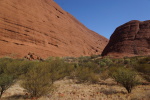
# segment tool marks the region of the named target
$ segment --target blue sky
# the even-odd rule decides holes
[[[116,28],[117,27],[131,20],[139,20],[141,21],[150,20],[150,0],[53,0],[56,2],[60,5],[63,9],[71,14],[82,23],[87,27],[92,30],[104,36],[109,39],[109,38]]]

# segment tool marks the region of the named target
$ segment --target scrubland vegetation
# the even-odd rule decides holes
[[[29,96],[25,98],[38,98],[42,96],[46,95],[53,91],[55,91],[55,86],[53,85],[55,81],[64,79],[65,78],[69,79],[76,80],[76,83],[81,84],[85,83],[88,84],[100,84],[100,81],[103,80],[110,79],[114,80],[117,84],[115,85],[121,86],[126,89],[127,93],[131,93],[134,88],[139,85],[145,84],[149,85],[150,79],[150,56],[142,57],[144,56],[138,57],[132,57],[130,58],[126,57],[118,59],[112,58],[107,57],[103,58],[99,56],[94,55],[90,57],[81,57],[77,58],[69,57],[60,58],[56,57],[51,57],[43,61],[29,61],[25,59],[12,59],[7,57],[3,58],[0,58],[0,97],[2,96],[9,87],[18,81],[20,81],[20,86],[24,88],[27,92]],[[112,89],[109,90],[111,91],[104,91],[108,93],[112,91]]]

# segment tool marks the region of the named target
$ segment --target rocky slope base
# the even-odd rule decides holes
[[[102,54],[103,56],[107,56],[106,55],[119,57],[128,56],[145,55],[150,55],[150,20],[146,21],[140,21],[134,20],[120,26],[116,29],[112,35],[108,44],[104,50]]]
[[[77,20],[71,15],[65,11],[58,5],[52,0],[0,0],[0,48],[1,46],[0,52],[0,56],[9,56],[22,57],[26,55],[30,52],[34,53],[38,55],[43,58],[45,58],[51,56],[81,56],[81,55],[85,56],[95,54],[101,54],[102,51],[106,45],[108,41],[106,38],[88,29]]]

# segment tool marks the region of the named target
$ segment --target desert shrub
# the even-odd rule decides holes
[[[130,59],[124,59],[124,64],[130,64]]]
[[[61,59],[56,59],[54,60],[50,61],[52,62],[48,62],[49,68],[48,66],[49,70],[48,68],[50,75],[51,73],[51,77],[52,81],[53,82],[60,79],[64,78],[66,76],[71,76],[69,75],[73,72],[74,68],[74,65],[72,64],[70,64],[63,61],[65,60]]]
[[[113,64],[112,59],[108,58],[103,58],[105,59],[101,59],[99,62],[99,65],[102,67],[108,67],[112,65]]]
[[[77,58],[73,57],[63,57],[63,59],[64,61],[69,63],[73,63],[77,62]]]
[[[91,57],[87,56],[82,56],[80,57],[76,60],[80,63],[85,63],[91,60]]]
[[[86,62],[79,62],[77,67],[76,65],[76,72],[75,76],[76,76],[79,82],[84,82],[95,83],[99,82],[100,75],[104,70],[104,68],[100,66],[98,66],[100,65],[91,60],[90,60]]]
[[[138,65],[138,59],[136,58],[130,58],[130,64],[133,68],[134,67]]]
[[[13,59],[9,58],[1,58],[0,61],[0,98],[5,91],[6,90],[13,84],[15,80],[14,76],[9,73],[5,70],[7,70],[7,65],[13,61]]]
[[[29,70],[33,65],[34,67],[35,62],[36,63],[38,62],[26,61],[22,61],[22,63],[20,63],[20,65],[17,70],[19,72],[18,75],[23,75],[27,73],[28,72],[28,68]]]
[[[91,55],[91,57],[90,55],[91,59],[94,59],[101,56],[99,55]]]
[[[95,73],[91,70],[89,69],[91,68],[85,67],[81,67],[79,66],[76,71],[76,77],[79,82],[83,82],[96,83],[99,81],[99,75]]]
[[[140,64],[143,64],[150,63],[150,56],[146,57],[141,58],[143,59],[138,60],[139,65]]]
[[[110,71],[107,70],[103,71],[100,75],[100,79],[105,80],[109,78],[109,72]]]
[[[116,66],[114,67],[118,67],[128,65],[127,63],[129,62],[125,61],[125,59],[121,58],[118,59],[112,59],[112,65],[111,63],[110,67]],[[127,59],[127,58],[126,57],[126,59]]]
[[[99,64],[102,68],[103,67],[107,66],[106,62],[100,61]]]
[[[89,82],[94,83],[98,83],[99,81],[99,75],[94,73],[91,73],[90,75]]]
[[[13,61],[13,59],[11,58],[3,57],[5,58],[0,58],[0,62],[4,63]]]
[[[141,64],[137,66],[136,69],[141,72],[147,74],[149,74],[150,72],[150,64]]]
[[[19,72],[22,72],[20,70],[21,66],[20,68],[21,61],[16,60],[14,61],[10,62],[12,63],[8,63],[4,70],[5,72],[6,73],[10,73],[8,74],[15,76],[13,77],[17,77]]]
[[[121,68],[115,69],[117,70],[113,72],[111,76],[115,81],[119,83],[124,87],[125,87],[129,94],[130,92],[131,94],[132,89],[139,84],[139,80],[136,78],[137,74],[136,72],[126,68],[121,67],[123,68]]]
[[[4,72],[4,69],[6,69],[7,65],[8,64],[12,62],[13,60],[10,58],[0,58],[0,72]]]
[[[123,67],[121,66],[117,67],[111,66],[113,67],[109,67],[108,70],[108,76],[112,78],[113,77],[113,73],[116,72],[117,69]]]
[[[141,57],[143,58],[139,58],[136,65],[134,66],[134,70],[135,68],[140,74],[141,72],[141,76],[146,79],[146,80],[150,82],[150,57]]]
[[[119,58],[121,59],[116,59],[116,64],[123,64],[124,63],[124,59]]]
[[[4,69],[5,73],[8,73],[16,78],[20,77],[19,76],[24,74],[27,73],[29,67],[32,67],[32,63],[33,63],[35,62],[28,61],[16,60],[11,61],[13,62],[7,63],[7,64]]]
[[[109,58],[104,58],[106,59],[102,59],[107,63],[108,66],[112,64],[112,60]]]
[[[1,87],[0,92],[0,99],[2,95],[5,91],[6,90],[14,83],[14,79],[13,76],[9,75],[5,73],[1,73],[0,76],[0,89]]]
[[[135,68],[138,72],[143,73],[141,74],[143,78],[144,78],[148,81],[150,82],[150,64],[140,64],[135,67]]]
[[[22,87],[24,87],[31,95],[31,97],[39,97],[44,95],[48,93],[49,93],[49,92],[52,88],[52,83],[50,74],[47,68],[48,68],[47,64],[45,63],[35,63],[33,67],[32,65],[32,69],[31,67],[30,70],[23,76],[22,77],[22,85],[21,83]]]
[[[55,58],[56,57],[51,57],[53,56],[49,57],[44,61],[49,61],[47,62],[54,60]]]
[[[86,67],[90,69],[88,70],[92,70],[91,71],[98,74],[101,73],[102,69],[99,65],[91,61],[87,61],[89,62],[79,63],[78,65],[84,68],[86,68]]]

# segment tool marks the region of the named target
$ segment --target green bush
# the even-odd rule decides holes
[[[130,59],[124,59],[124,64],[130,64]]]
[[[122,58],[118,59],[117,58],[117,63],[124,63],[124,59],[120,59]]]
[[[25,74],[22,78],[22,84],[21,84],[31,95],[31,97],[37,97],[37,98],[46,94],[49,93],[52,88],[52,82],[50,74],[47,68],[48,68],[46,63],[35,63],[34,66],[32,66],[28,72],[28,73]]]
[[[150,56],[146,57],[144,57],[139,60],[138,62],[139,64],[143,64],[150,63]]]
[[[117,72],[115,71],[119,69],[117,68],[121,68],[122,66],[117,67],[111,66],[113,67],[109,67],[108,70],[108,76],[111,77],[112,77],[114,72]]]
[[[112,59],[108,58],[103,58],[105,59],[101,59],[99,62],[100,67],[110,67],[113,63]]]
[[[107,70],[103,71],[100,75],[100,79],[105,80],[109,78],[109,72],[110,71]]]
[[[134,70],[135,69],[140,73],[142,77],[146,79],[146,80],[150,82],[150,57],[149,56],[147,57],[140,57],[135,59],[138,59],[136,64],[134,64],[133,68],[134,66]]]
[[[100,67],[104,67],[107,66],[106,62],[100,61],[99,63]]]
[[[92,60],[93,59],[100,57],[100,55],[92,55],[90,56]]]
[[[14,78],[10,75],[3,73],[1,74],[0,75],[0,89],[1,87],[0,92],[0,99],[2,95],[5,91],[6,90],[13,84],[14,80]]]
[[[100,73],[102,68],[97,64],[91,61],[86,62],[77,64],[81,67],[86,68],[87,67],[88,68],[95,73],[99,74]]]
[[[13,62],[7,63],[7,64],[4,69],[4,72],[7,73],[8,73],[16,78],[20,77],[19,76],[24,74],[27,73],[29,68],[33,66],[31,65],[35,62],[28,61],[16,60],[11,61]]]
[[[117,68],[119,69],[115,69],[117,70],[113,72],[112,73],[111,77],[118,83],[119,83],[124,87],[125,87],[129,94],[130,92],[131,94],[132,89],[139,84],[139,80],[135,78],[137,77],[137,76],[136,72],[133,71],[129,69],[125,68]]]
[[[87,56],[82,56],[78,58],[77,57],[77,61],[81,64],[81,63],[85,63],[91,60],[91,57]]]
[[[0,58],[0,73],[3,73],[7,66],[7,64],[11,63],[13,60],[10,58]]]
[[[148,81],[150,82],[150,64],[140,64],[135,67],[135,68],[138,72],[143,73],[141,74],[143,78],[144,78]]]
[[[0,98],[4,92],[13,84],[15,80],[14,76],[9,73],[5,70],[7,70],[7,65],[13,61],[13,59],[9,58],[0,58]]]
[[[93,72],[90,68],[86,67],[81,67],[79,66],[76,71],[76,76],[79,82],[83,82],[96,83],[99,81],[99,75]]]
[[[52,82],[53,82],[60,79],[64,78],[66,76],[70,76],[70,75],[74,70],[74,65],[72,64],[67,63],[62,60],[64,59],[56,59],[54,60],[50,61],[52,62],[48,62],[48,66],[50,66],[48,68],[49,72],[51,75]]]

